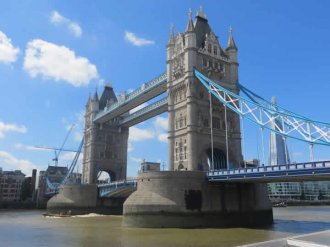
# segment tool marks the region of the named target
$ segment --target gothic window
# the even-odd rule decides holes
[[[175,149],[176,157],[176,161],[178,161],[178,148]]]
[[[184,126],[187,126],[186,119],[186,117],[184,117]]]
[[[211,59],[209,62],[209,67],[212,68],[213,67],[213,63]]]
[[[214,46],[214,55],[217,55],[217,48],[218,47]]]
[[[184,139],[184,144],[186,144],[186,139]]]
[[[113,136],[110,134],[109,133],[106,137],[106,144],[112,144],[113,142]]]
[[[211,53],[212,52],[212,48],[211,44],[208,44],[208,52]]]
[[[107,159],[112,158],[112,152],[110,151],[106,151],[105,154],[105,158],[109,158]]]
[[[215,69],[219,69],[219,64],[220,63],[216,62],[214,64]]]
[[[187,147],[184,147],[184,159],[187,159]]]
[[[206,66],[207,68],[207,61],[204,57],[202,60],[202,63],[205,68]]]
[[[213,127],[213,128],[218,129],[220,129],[220,119],[216,117],[213,117],[212,121]]]
[[[199,96],[202,100],[204,98],[204,94],[203,90],[199,90]]]
[[[180,115],[180,119],[179,122],[180,120],[179,127],[182,128],[183,127],[182,124],[183,126],[182,115],[181,113]]]
[[[209,123],[208,118],[205,118],[203,123],[204,127],[209,127]]]

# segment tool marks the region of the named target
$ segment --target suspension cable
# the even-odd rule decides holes
[[[263,165],[267,164],[266,163],[265,156],[265,150],[264,135],[264,128],[261,127],[261,131],[262,145],[262,151]]]
[[[211,170],[214,170],[214,151],[213,134],[213,115],[212,100],[212,96],[210,90],[209,92],[210,109],[210,127],[211,143]]]
[[[229,169],[229,159],[228,144],[228,128],[227,124],[228,126],[227,121],[227,109],[226,105],[224,105],[225,113],[225,123],[226,139],[226,157],[227,169]]]
[[[240,115],[241,125],[241,134],[242,146],[243,160],[244,168],[246,168],[246,163],[245,158],[246,160],[245,145],[245,139],[244,124],[244,119],[242,115]],[[242,110],[242,102],[240,102],[240,106]]]
[[[257,158],[259,161],[260,163],[260,156],[259,141],[259,134],[258,129],[260,128],[256,128],[256,137],[257,145],[256,144],[257,151]]]

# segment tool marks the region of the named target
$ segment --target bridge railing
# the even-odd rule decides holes
[[[127,186],[133,187],[137,187],[137,179],[130,179],[128,180],[123,180],[110,183],[106,184],[102,184],[98,185],[99,192],[99,196],[102,197],[111,192],[117,189]]]
[[[233,175],[236,174],[246,174],[257,173],[266,172],[283,171],[304,170],[312,170],[320,168],[330,168],[330,161],[322,161],[318,162],[298,163],[285,165],[271,166],[260,166],[256,167],[238,168],[222,170],[212,170],[207,173],[210,176]]]
[[[110,106],[106,106],[103,111],[101,111],[95,116],[95,120],[107,114],[117,108],[127,103],[138,96],[143,94],[159,85],[166,83],[167,76],[165,72],[157,77],[150,81],[146,83],[144,83],[137,89],[132,92],[125,95],[123,100],[120,100]]]

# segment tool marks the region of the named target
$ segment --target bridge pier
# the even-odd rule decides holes
[[[151,172],[140,174],[138,181],[138,189],[124,202],[124,225],[129,227],[178,228],[213,227],[231,227],[254,226],[271,224],[273,220],[272,207],[267,195],[266,186],[261,184],[223,183],[215,183],[207,181],[205,173],[197,171],[166,171],[164,172]]]
[[[52,197],[47,203],[47,214],[52,215],[78,215],[82,214],[95,213],[117,215],[121,215],[123,212],[123,204],[127,197],[129,193],[121,195],[100,198],[98,188],[96,184],[68,184],[62,185],[59,189],[59,193]]]

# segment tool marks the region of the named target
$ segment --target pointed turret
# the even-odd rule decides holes
[[[231,50],[236,50],[236,51],[238,50],[233,37],[232,30],[231,26],[230,25],[229,31],[230,33],[227,45],[226,51]]]
[[[94,94],[93,101],[99,101],[99,97],[98,96],[97,89]]]
[[[170,29],[170,37],[168,43],[168,45],[174,45],[174,41],[175,43],[174,38],[174,26],[175,25],[171,24]]]
[[[196,35],[194,25],[192,19],[192,12],[190,8],[189,11],[189,20],[187,25],[185,34],[184,35],[184,44],[185,48],[196,48]],[[186,65],[188,66],[187,63]]]
[[[190,8],[189,11],[189,20],[186,28],[186,32],[194,32],[194,27],[192,19],[192,12]]]

